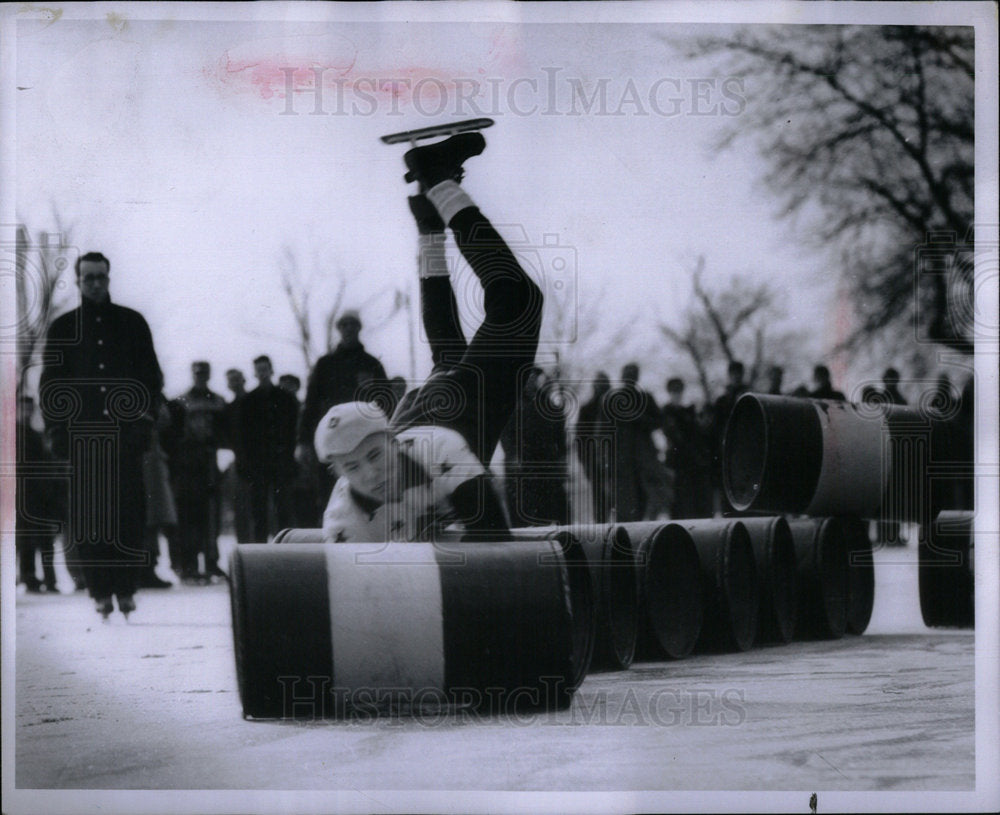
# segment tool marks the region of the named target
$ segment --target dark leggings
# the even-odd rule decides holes
[[[483,287],[484,319],[470,342],[466,344],[460,325],[456,299],[449,277],[426,278],[421,281],[422,314],[435,365],[434,372],[412,399],[408,399],[393,418],[392,425],[398,429],[419,425],[449,426],[462,434],[485,466],[489,463],[501,433],[517,403],[521,386],[534,362],[540,332],[543,297],[540,289],[525,273],[507,245],[477,208],[471,207],[458,212],[450,222],[459,249]]]

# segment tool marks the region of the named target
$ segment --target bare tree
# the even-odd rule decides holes
[[[291,246],[287,244],[282,248],[281,273],[281,284],[295,322],[297,333],[296,343],[301,351],[306,372],[310,371],[318,354],[315,346],[311,308],[311,298],[316,292],[316,271],[303,277],[297,255]],[[332,349],[334,329],[348,282],[339,266],[332,276],[328,274],[327,279],[334,283],[334,293],[331,301],[324,304],[324,315],[322,319],[324,344],[319,354]]]
[[[634,320],[619,321],[608,331],[607,311],[602,305],[606,298],[605,288],[581,296],[574,287],[554,293],[547,293],[539,358],[544,362],[547,356],[554,364],[553,376],[575,392],[582,385],[589,382],[594,373],[601,368],[610,368],[616,354],[634,332]]]
[[[306,372],[310,372],[318,357],[333,350],[337,344],[336,323],[341,315],[350,281],[358,276],[349,275],[339,264],[321,261],[318,251],[313,253],[310,272],[304,272],[296,249],[287,243],[282,249],[279,264],[281,285],[295,325],[295,337],[252,330],[250,334],[294,345],[299,349]],[[381,288],[359,303],[357,308],[363,312],[387,294],[394,294],[393,302],[388,313],[369,325],[370,330],[377,330],[410,304],[408,299],[391,286]]]
[[[677,347],[688,355],[693,364],[707,402],[712,400],[712,389],[707,367],[710,362],[709,356],[710,346],[706,344],[704,335],[699,329],[697,321],[690,319],[684,329],[678,331],[665,324],[660,324],[660,329],[664,336]]]
[[[22,224],[17,225],[15,241],[15,267],[17,310],[17,327],[18,392],[27,392],[29,375],[40,358],[49,326],[56,315],[70,300],[70,291],[62,275],[68,266],[72,229],[65,224],[57,208],[53,207],[54,231],[40,231],[34,241],[28,228]]]
[[[661,321],[659,327],[664,337],[688,356],[694,368],[707,401],[712,402],[714,394],[710,369],[723,359],[727,364],[736,360],[751,359],[748,381],[751,386],[755,385],[769,359],[773,360],[778,345],[786,352],[785,333],[775,330],[774,323],[782,316],[776,305],[775,293],[767,282],[759,282],[749,275],[734,275],[717,289],[707,287],[702,278],[705,266],[704,258],[699,255],[692,273],[692,304],[683,312],[679,327]]]
[[[850,287],[860,319],[860,330],[846,346],[855,346],[888,329],[904,324],[917,313],[926,338],[966,353],[972,350],[970,296],[973,268],[967,260],[973,217],[974,33],[971,27],[830,26],[739,27],[732,36],[700,37],[677,44],[693,60],[710,59],[726,73],[742,81],[747,104],[716,146],[723,149],[742,139],[754,139],[766,165],[765,182],[782,203],[782,215],[806,214],[812,239],[831,250]],[[928,246],[940,254],[931,273],[921,265]]]

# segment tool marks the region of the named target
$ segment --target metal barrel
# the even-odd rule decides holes
[[[855,405],[842,401],[818,400],[750,393],[740,396],[726,424],[723,458],[723,480],[727,497],[735,510],[801,514],[817,517],[844,516],[930,523],[938,509],[945,509],[956,493],[945,471],[966,465],[953,422],[933,419],[918,409],[893,405]]]
[[[796,638],[808,638],[836,639],[843,636],[847,627],[848,563],[847,545],[840,518],[793,519],[789,524],[795,545],[797,569],[797,607]]]
[[[933,627],[949,627],[972,628],[975,622],[974,593],[974,512],[945,511],[940,513],[929,530],[923,531],[918,547],[918,577],[921,612],[925,625]]]
[[[418,711],[464,705],[495,711],[567,707],[583,674],[573,649],[581,642],[573,614],[582,613],[562,547],[556,540],[493,543],[338,543],[238,544],[230,558],[230,590],[237,675],[244,716],[256,718],[315,718],[373,714],[385,710]]]
[[[864,633],[870,621],[874,604],[875,582],[873,551],[868,529],[868,523],[858,518],[840,518],[846,543],[848,563],[848,583],[846,633],[860,635]]]
[[[594,644],[591,665],[593,669],[625,670],[634,660],[638,628],[638,591],[635,574],[635,555],[629,534],[624,525],[581,524],[555,527],[528,527],[511,530],[511,537],[515,540],[551,539],[555,536],[564,533],[571,534],[585,555],[591,578],[595,618]]]
[[[733,519],[691,519],[677,522],[691,535],[698,553],[705,601],[704,621],[697,645],[697,649],[712,651],[726,650],[746,651],[753,646],[758,625],[759,599],[754,555],[749,533],[741,521]]]
[[[569,530],[552,527],[546,527],[545,534],[522,536],[522,539],[541,540],[552,540],[560,545],[565,559],[573,598],[573,657],[575,669],[572,687],[578,687],[589,670],[593,656],[596,633],[596,615],[594,589],[590,577],[590,571],[586,553],[577,538]],[[279,532],[273,542],[285,544],[292,543],[323,543],[323,531],[319,528],[289,528]],[[451,542],[460,540],[460,535],[448,532],[441,545],[451,546]]]
[[[573,534],[567,531],[557,531],[551,539],[560,546],[565,561],[567,577],[571,595],[572,623],[572,651],[573,671],[569,684],[572,689],[578,688],[589,671],[593,656],[596,637],[596,610],[589,565],[583,548]]]
[[[794,638],[796,614],[796,562],[794,541],[787,521],[782,515],[758,518],[740,518],[741,522],[749,533],[755,559],[760,600],[760,607],[757,639],[761,642],[789,642]]]
[[[689,656],[698,641],[704,618],[704,598],[698,554],[691,534],[679,523],[659,522],[631,522],[623,524],[628,531],[635,547],[638,588],[639,625],[636,660],[679,659]]]

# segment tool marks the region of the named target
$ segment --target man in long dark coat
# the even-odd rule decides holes
[[[112,597],[117,598],[119,610],[126,616],[135,609],[134,598],[139,571],[150,562],[144,543],[145,500],[142,477],[142,457],[151,440],[154,407],[163,382],[149,326],[140,313],[111,302],[109,291],[110,260],[98,252],[81,255],[76,264],[76,278],[82,295],[81,306],[55,320],[48,331],[45,354],[47,360],[39,384],[40,403],[55,455],[70,462],[71,475],[67,557],[81,560],[88,589],[101,615],[107,618],[113,610]]]

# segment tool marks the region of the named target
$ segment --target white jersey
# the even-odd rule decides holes
[[[487,472],[461,434],[449,428],[437,426],[414,426],[401,431],[393,437],[392,444],[399,455],[390,456],[390,460],[398,463],[398,472],[390,473],[387,502],[377,505],[352,490],[346,478],[338,478],[323,517],[323,536],[325,542],[371,542],[428,540],[436,529],[441,529],[455,519],[449,498],[459,485]]]

